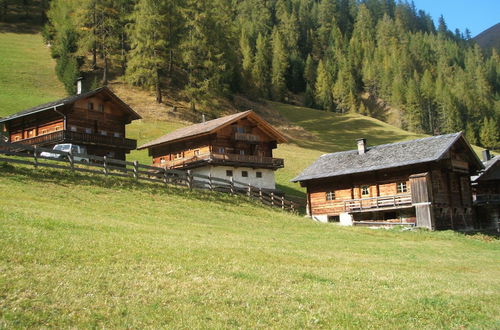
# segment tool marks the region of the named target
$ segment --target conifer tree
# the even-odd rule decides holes
[[[270,79],[270,62],[269,55],[270,51],[268,38],[259,33],[256,44],[256,51],[254,63],[252,71],[252,78],[260,96],[265,98],[269,97],[270,93],[269,89]]]
[[[498,147],[499,135],[498,127],[494,119],[485,117],[483,121],[480,131],[480,141],[482,146],[490,149],[494,149]]]
[[[317,77],[315,87],[315,103],[323,109],[328,110],[332,110],[333,106],[332,97],[332,86],[330,78],[325,65],[321,59],[318,64],[317,71]]]
[[[467,123],[465,132],[465,136],[467,140],[470,144],[477,145],[478,143],[477,135],[472,123]]]
[[[280,101],[284,98],[286,91],[286,81],[285,76],[288,66],[287,53],[286,55],[285,45],[282,39],[281,34],[277,29],[274,29],[272,37],[272,78],[271,76],[272,92],[273,98]]]

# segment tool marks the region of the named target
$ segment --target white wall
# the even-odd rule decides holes
[[[226,170],[233,170],[233,177],[234,181],[238,181],[243,183],[247,186],[249,184],[254,187],[266,189],[276,189],[274,171],[270,169],[255,169],[247,167],[214,166],[207,166],[203,167],[192,169],[192,174],[199,174],[207,176],[211,175],[214,178],[218,178],[226,180],[230,180],[230,177],[226,175]],[[242,171],[248,171],[248,177],[242,177]],[[256,172],[262,172],[262,178],[256,178]]]

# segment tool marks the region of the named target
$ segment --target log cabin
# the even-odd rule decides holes
[[[478,175],[471,178],[472,182],[473,198],[479,224],[481,229],[492,229],[500,232],[500,156],[491,157],[489,150],[483,150],[483,162],[485,169]]]
[[[366,139],[357,140],[358,149],[328,154],[322,156],[292,181],[297,182],[307,189],[307,212],[313,219],[323,222],[338,222],[343,225],[374,225],[378,226],[401,225],[416,226],[431,229],[463,229],[475,226],[473,213],[470,175],[477,173],[483,166],[461,132],[403,142],[367,147]]]
[[[88,92],[75,95],[31,108],[0,119],[0,124],[3,124],[3,134],[8,142],[40,146],[50,148],[57,144],[64,143],[73,143],[86,147],[89,154],[100,156],[106,156],[117,159],[125,160],[126,154],[137,147],[136,140],[126,139],[126,125],[141,117],[107,87],[103,87]]]
[[[276,190],[274,172],[284,166],[284,160],[273,156],[273,151],[279,143],[283,143],[287,141],[285,137],[262,118],[252,111],[247,111],[184,127],[172,132],[139,147],[138,150],[147,149],[152,157],[154,166],[169,169],[191,170],[193,174],[198,174],[228,180],[232,179],[254,187],[270,190]]]

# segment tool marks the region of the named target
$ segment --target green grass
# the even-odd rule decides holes
[[[421,231],[377,230],[318,224],[304,218],[263,207],[244,198],[102,178],[52,171],[3,166],[0,181],[0,191],[9,191],[0,201],[0,327],[86,327],[258,328],[336,328],[457,328],[461,327],[496,328],[500,327],[500,243],[483,236],[466,236],[451,232],[432,233]]]
[[[64,88],[55,75],[54,67],[56,62],[50,57],[50,51],[44,44],[40,34],[36,34],[0,33],[0,117],[8,115],[42,103],[49,102],[65,96]]]

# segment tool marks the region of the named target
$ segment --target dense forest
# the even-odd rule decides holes
[[[381,103],[397,114],[397,124],[411,131],[432,134],[465,131],[470,142],[491,148],[498,148],[500,116],[500,58],[496,50],[485,52],[472,40],[469,31],[449,30],[443,17],[439,18],[437,28],[429,14],[416,8],[413,3],[390,0],[89,0],[52,0],[46,15],[48,19],[43,32],[57,62],[56,72],[70,93],[74,92],[75,81],[84,67],[102,72],[102,78],[93,85],[106,84],[112,70],[130,84],[154,90],[158,102],[162,102],[162,89],[174,86],[181,89],[193,108],[212,97],[228,97],[234,93],[242,93],[253,99],[263,98],[281,101],[298,100],[306,106],[343,113],[354,112],[375,116],[370,104]]]

